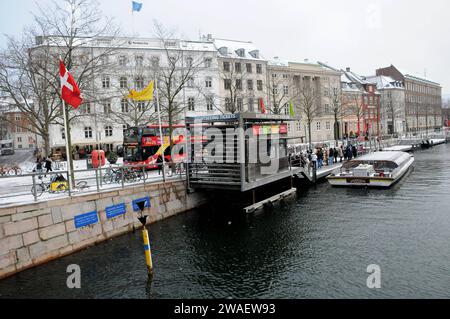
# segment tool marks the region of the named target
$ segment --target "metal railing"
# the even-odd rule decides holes
[[[70,191],[68,185],[69,175],[67,170],[56,171],[47,173],[43,172],[37,172],[14,176],[0,176],[0,206],[15,204],[19,204],[25,202],[37,202],[50,199],[68,197],[75,195],[93,193],[104,191],[122,189],[129,187],[143,186],[161,182],[165,179],[166,181],[181,180],[185,180],[185,164],[181,163],[173,164],[171,169],[167,162],[164,170],[167,175],[163,179],[162,164],[154,164],[159,166],[157,169],[147,170],[148,165],[110,165],[106,167],[94,169],[86,169],[74,170],[73,174],[74,178],[72,182],[73,186]],[[55,178],[62,176],[64,180]]]

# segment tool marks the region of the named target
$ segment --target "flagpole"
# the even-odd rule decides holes
[[[68,177],[69,195],[71,194],[72,190],[72,179],[70,163],[71,153],[69,149],[69,146],[68,141],[69,135],[67,117],[67,113],[66,104],[64,100],[62,99],[64,119],[65,137],[66,155],[67,169]]]
[[[157,108],[158,118],[160,135],[162,151],[162,167],[163,179],[164,183],[166,182],[165,175],[165,161],[164,154],[165,156],[164,142],[164,138],[162,132],[161,116],[159,99],[158,84],[158,80],[156,76],[155,77],[155,86],[156,92]],[[170,135],[169,138],[171,138]]]

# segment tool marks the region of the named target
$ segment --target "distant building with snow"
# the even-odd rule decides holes
[[[436,82],[416,76],[404,74],[398,70],[395,66],[391,65],[391,66],[375,70],[377,76],[388,76],[402,84],[405,89],[405,101],[406,123],[406,128],[408,132],[414,132],[440,128],[442,124],[442,88],[440,84]]]

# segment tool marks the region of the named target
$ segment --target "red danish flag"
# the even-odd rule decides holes
[[[61,95],[63,100],[68,104],[77,109],[83,100],[81,96],[81,93],[78,86],[76,82],[72,76],[67,70],[65,65],[61,59],[60,61],[60,69],[61,91]]]

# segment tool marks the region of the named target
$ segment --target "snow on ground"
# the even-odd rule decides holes
[[[34,198],[31,191],[33,185],[32,172],[35,166],[34,162],[28,161],[21,164],[25,176],[10,176],[0,177],[0,206],[5,206],[29,203],[33,202]],[[98,177],[98,184],[95,171],[86,171],[87,165],[86,160],[74,161],[75,174],[75,182],[85,181],[89,187],[83,190],[74,190],[74,194],[81,193],[85,194],[97,192],[97,186],[100,191],[107,190],[123,188],[121,183],[105,184],[101,183],[101,178],[106,172],[109,166],[104,167]],[[40,201],[47,201],[45,200],[67,197],[69,193],[57,193],[53,194],[45,193],[37,199]],[[156,171],[148,171],[148,178],[145,183],[148,184],[162,181],[162,176]],[[173,176],[167,176],[166,180],[180,180],[185,176],[175,175]],[[142,181],[134,183],[126,183],[125,187],[130,186],[143,185]],[[43,182],[49,182],[51,174],[43,178]],[[123,159],[119,159],[116,166],[123,165]],[[65,171],[60,171],[64,176],[67,180],[67,175]],[[39,179],[35,178],[36,183],[40,183]],[[58,172],[58,169],[53,172]]]

